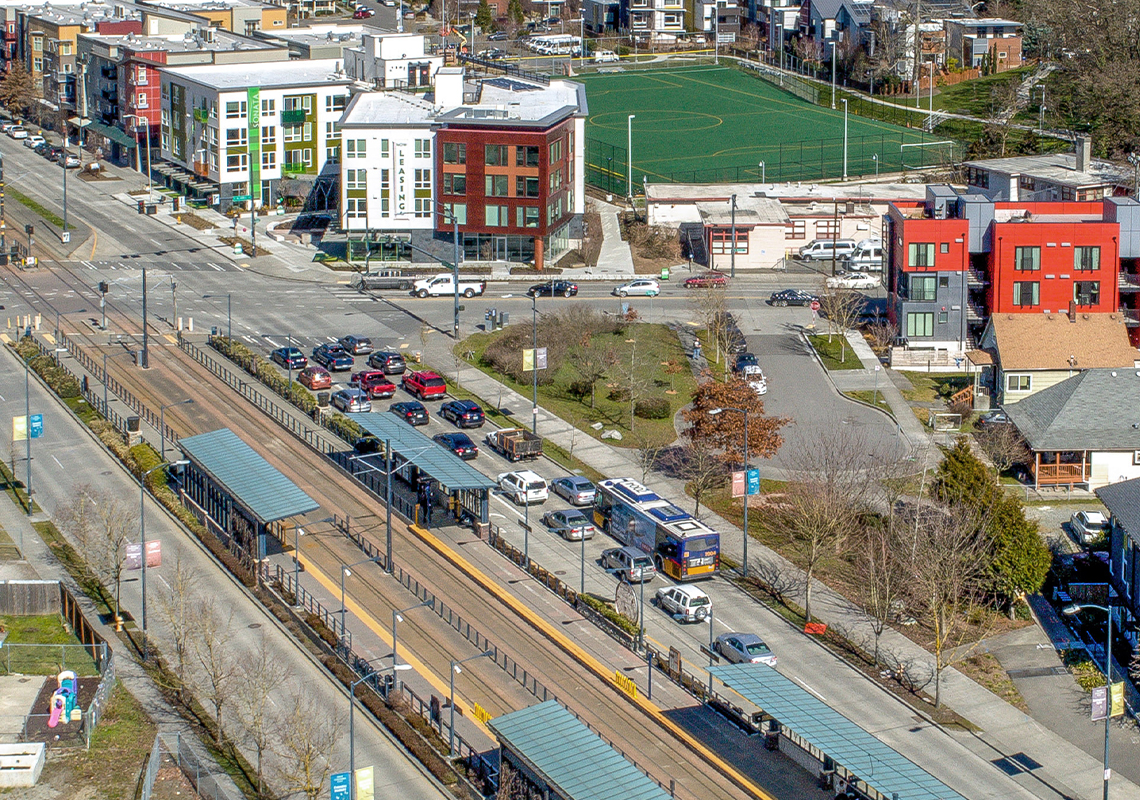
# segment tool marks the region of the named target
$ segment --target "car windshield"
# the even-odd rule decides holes
[[[645,569],[652,567],[652,561],[647,557],[638,557],[633,560],[633,567]]]
[[[771,653],[770,648],[762,642],[755,643],[750,643],[745,645],[745,649],[748,654],[753,656],[764,655]]]

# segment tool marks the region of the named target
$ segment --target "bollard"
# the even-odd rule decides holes
[[[193,322],[193,318],[189,316],[188,321],[188,330],[189,332],[193,332],[194,328]]]

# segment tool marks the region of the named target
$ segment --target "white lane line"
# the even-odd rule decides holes
[[[64,469],[64,465],[58,460],[54,454],[50,454],[53,459],[61,469]]]
[[[278,343],[268,336],[263,335],[264,340],[272,347],[276,349],[282,346],[278,344]]]
[[[797,677],[793,679],[798,683],[802,685],[805,689],[815,695],[824,702],[827,703],[828,702],[824,696],[815,690],[800,678]]]
[[[224,268],[216,264],[207,261],[207,265],[217,271],[225,271]]]

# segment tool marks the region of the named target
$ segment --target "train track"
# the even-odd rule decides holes
[[[665,787],[675,780],[679,796],[707,800],[769,796],[646,704],[632,702],[589,666],[574,658],[516,608],[497,597],[453,560],[402,524],[394,525],[396,559],[404,569],[428,581],[434,594],[471,621],[533,675],[537,675],[566,706],[632,756],[642,768]],[[112,361],[108,372],[152,408],[194,397],[197,403],[167,408],[166,422],[183,436],[228,427],[327,510],[361,521],[373,519],[379,532],[380,506],[362,487],[346,480],[338,469],[281,428],[167,340],[159,338],[146,372]],[[477,652],[439,618],[426,613],[401,629],[400,644],[439,676],[447,676],[452,658]],[[457,676],[457,692],[495,715],[529,705],[535,700],[488,660],[479,659]],[[346,596],[372,618],[363,620],[380,632],[387,629],[391,611],[411,605],[412,595],[378,568],[355,570]],[[309,535],[304,555],[309,573],[320,572],[328,583],[339,583],[341,566],[360,560],[361,551],[340,535]],[[97,298],[94,287],[67,271],[57,271],[53,278],[69,290]],[[126,333],[138,333],[137,321],[109,302],[108,317]],[[18,275],[21,295],[34,296],[51,311],[55,306],[43,291]],[[73,343],[91,355],[102,350],[86,331],[71,335]],[[379,547],[380,535],[364,534]]]

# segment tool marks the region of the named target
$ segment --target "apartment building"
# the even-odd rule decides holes
[[[966,68],[978,68],[987,67],[990,72],[998,73],[1021,66],[1022,23],[1005,19],[984,18],[980,19],[948,19],[944,21],[948,54]]]
[[[685,0],[622,0],[621,10],[621,26],[629,31],[632,37],[646,41],[662,38],[670,39],[687,31],[686,21]]]
[[[160,123],[160,151],[163,162],[154,169],[193,196],[208,197],[224,212],[235,203],[271,204],[283,194],[303,197],[310,208],[336,207],[341,154],[340,119],[347,105],[352,81],[336,59],[181,67],[161,70]]]
[[[362,36],[365,30],[362,24],[315,24],[310,26],[256,32],[256,37],[272,44],[288,47],[289,57],[294,59],[309,60],[345,57],[344,50],[362,47]]]
[[[356,80],[368,84],[378,89],[416,89],[433,85],[435,73],[444,65],[443,54],[432,54],[427,51],[426,39],[422,34],[406,33],[389,33],[385,34],[363,34],[361,47],[345,49],[345,70]]]
[[[287,10],[284,6],[251,0],[139,0],[139,4],[156,12],[172,11],[190,15],[204,20],[209,26],[249,36],[258,31],[284,30],[288,27]]]
[[[1073,153],[1055,153],[964,162],[968,191],[995,200],[1024,201],[1087,201],[1130,193],[1133,182],[1131,172],[1111,162],[1092,158],[1090,138],[1081,137],[1076,140]]]

